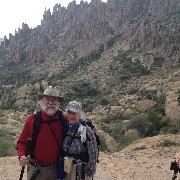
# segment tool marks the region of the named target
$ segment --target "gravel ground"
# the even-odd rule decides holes
[[[130,151],[114,153],[110,154],[100,153],[100,158],[99,156],[100,161],[97,166],[97,171],[94,180],[169,180],[172,178],[173,172],[169,170],[170,163],[172,160],[172,153],[168,152],[163,152],[159,150],[147,149],[136,151]],[[0,159],[0,180],[15,180],[19,179],[19,175],[22,168],[19,166],[17,157],[5,157]],[[26,168],[25,173],[23,179],[26,180]],[[177,180],[180,179],[180,175],[179,174]]]

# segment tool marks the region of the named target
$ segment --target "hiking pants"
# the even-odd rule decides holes
[[[40,171],[40,172],[35,179],[36,180],[57,180],[57,168],[54,166],[48,166],[44,167],[36,167],[41,170]],[[34,171],[35,167],[33,165],[29,164],[27,166],[27,180],[31,180],[30,179]]]

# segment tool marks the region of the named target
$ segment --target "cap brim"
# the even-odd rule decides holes
[[[66,109],[66,111],[70,111],[76,113],[81,112],[81,111],[73,108],[70,108]]]
[[[44,97],[54,97],[58,99],[58,101],[62,102],[63,100],[64,102],[64,98],[61,96],[55,97],[57,96],[53,96],[41,94],[37,96],[39,97],[37,98],[42,99]]]

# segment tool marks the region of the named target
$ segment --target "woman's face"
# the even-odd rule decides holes
[[[80,112],[74,113],[76,112],[68,111],[67,112],[67,118],[70,124],[75,125],[78,121],[79,123],[80,117]]]

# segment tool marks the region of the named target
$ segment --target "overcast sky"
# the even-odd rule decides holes
[[[50,8],[52,13],[52,9],[56,3],[60,3],[63,6],[67,7],[68,4],[74,0],[0,0],[0,38],[3,38],[5,34],[9,39],[9,33],[13,34],[13,36],[15,32],[15,28],[17,31],[20,26],[21,28],[23,22],[28,24],[31,29],[31,27],[33,28],[40,24],[42,19],[45,8],[45,6],[48,10]],[[79,4],[80,0],[76,0],[76,3]],[[89,2],[92,0],[87,0],[85,1]],[[106,0],[102,0],[100,1],[106,2]]]

